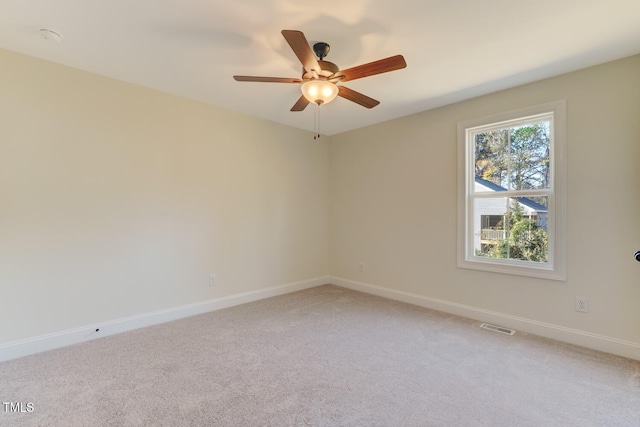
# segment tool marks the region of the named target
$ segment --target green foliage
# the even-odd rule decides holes
[[[536,225],[535,220],[529,218],[523,215],[523,209],[521,205],[514,201],[512,208],[508,217],[508,238],[500,241],[490,247],[483,255],[495,258],[502,258],[541,262],[546,262],[548,259],[548,235],[546,230]]]

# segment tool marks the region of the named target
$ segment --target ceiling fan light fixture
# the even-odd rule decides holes
[[[328,103],[335,99],[338,94],[338,88],[335,84],[325,80],[313,80],[305,82],[301,86],[302,93],[307,100],[318,105]]]

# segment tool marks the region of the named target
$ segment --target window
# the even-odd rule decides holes
[[[458,123],[458,186],[459,198],[458,267],[561,280],[565,280],[565,178],[565,101],[551,103],[488,117]]]

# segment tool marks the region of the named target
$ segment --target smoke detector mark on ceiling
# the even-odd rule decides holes
[[[46,40],[50,41],[61,42],[63,38],[63,36],[59,33],[55,31],[48,29],[43,28],[39,30],[40,35]]]

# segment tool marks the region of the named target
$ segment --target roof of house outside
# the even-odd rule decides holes
[[[524,197],[517,197],[516,200],[520,203],[536,211],[541,212],[549,212],[547,207],[528,198]],[[475,177],[475,182],[488,188],[494,191],[507,191],[507,189],[490,181]]]

